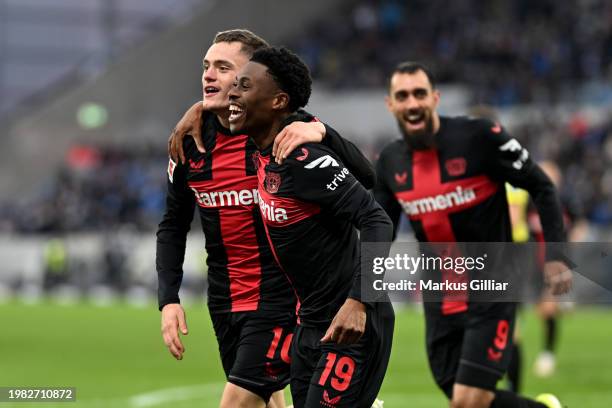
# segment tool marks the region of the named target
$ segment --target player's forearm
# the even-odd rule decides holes
[[[182,266],[184,261],[186,239],[181,240],[179,235],[178,237],[166,230],[160,230],[158,233],[156,255],[156,267],[158,278],[158,304],[160,311],[166,304],[173,303],[181,303],[178,295],[182,280],[183,274]]]
[[[179,201],[170,193],[167,198],[167,209],[157,231],[156,254],[156,266],[158,277],[158,301],[160,310],[165,305],[171,303],[180,303],[178,294],[182,280],[183,272],[182,267],[184,260],[187,237],[189,231],[194,209],[189,200],[182,204],[180,199]]]
[[[562,242],[566,240],[562,211],[560,202],[557,191],[554,185],[550,180],[538,167],[534,167],[529,178],[531,182],[526,188],[533,200],[541,220],[544,236],[546,242]]]
[[[563,218],[560,201],[555,186],[539,167],[534,166],[533,170],[530,175],[531,182],[527,186],[527,190],[532,198],[539,215],[542,227],[544,238],[547,244],[546,249],[546,260],[562,260],[568,263],[566,256],[565,244],[561,244],[566,241],[566,237]]]
[[[322,143],[332,149],[340,158],[349,170],[366,189],[372,189],[376,182],[376,173],[373,166],[356,145],[340,136],[333,128],[325,123],[326,134]]]

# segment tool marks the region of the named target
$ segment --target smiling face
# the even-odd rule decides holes
[[[407,143],[416,148],[427,148],[433,146],[433,138],[439,127],[439,118],[436,110],[438,105],[440,96],[438,91],[433,88],[426,74],[421,69],[413,73],[397,72],[391,77],[389,94],[386,98],[387,108],[395,117]]]
[[[252,61],[247,63],[239,73],[234,86],[229,93],[230,107],[229,125],[232,133],[250,135],[256,139],[259,133],[266,132],[287,108],[288,97],[286,93],[282,92],[268,71],[265,65]]]
[[[213,112],[218,115],[226,117],[230,113],[228,112],[229,102],[228,93],[232,87],[236,77],[237,72],[248,62],[249,56],[242,51],[242,44],[239,42],[220,42],[212,45],[208,50],[203,61],[203,73],[202,77],[203,95],[203,101],[206,109]]]

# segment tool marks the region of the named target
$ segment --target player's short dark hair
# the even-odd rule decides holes
[[[428,67],[423,64],[419,62],[406,61],[398,64],[392,71],[388,77],[388,81],[387,88],[390,89],[391,82],[391,78],[397,73],[413,74],[421,70],[427,77],[433,89],[436,87],[436,79],[434,74]]]
[[[308,103],[311,93],[312,81],[309,70],[305,63],[294,53],[284,47],[268,47],[257,50],[251,58],[251,61],[264,65],[268,68],[268,72],[273,78],[281,90],[289,95],[289,99],[288,108],[293,112],[304,106]]]
[[[258,49],[266,47],[270,45],[263,39],[247,29],[233,29],[220,32],[217,33],[213,41],[213,44],[224,42],[238,42],[242,44],[241,51],[250,56]]]

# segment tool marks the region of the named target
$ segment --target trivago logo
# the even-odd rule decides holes
[[[466,204],[476,199],[475,191],[472,188],[464,189],[458,185],[455,190],[445,194],[420,198],[415,200],[407,201],[398,199],[407,215],[415,215],[448,209],[461,205]]]
[[[260,199],[259,203],[261,214],[265,221],[269,221],[279,223],[283,223],[288,221],[288,217],[287,210],[283,208],[279,208],[275,207],[275,201],[271,200],[268,204],[264,199]]]
[[[259,203],[259,195],[257,189],[247,190],[249,189],[238,190],[240,191],[233,190],[206,192],[201,192],[192,186],[192,189],[200,206],[207,207],[214,207],[237,206],[242,205],[247,206]]]

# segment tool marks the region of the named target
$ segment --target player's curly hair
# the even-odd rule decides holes
[[[250,60],[264,65],[268,68],[268,72],[273,78],[281,90],[289,95],[288,109],[292,112],[307,105],[311,94],[312,81],[309,70],[305,63],[294,53],[284,47],[267,47],[256,50]]]

